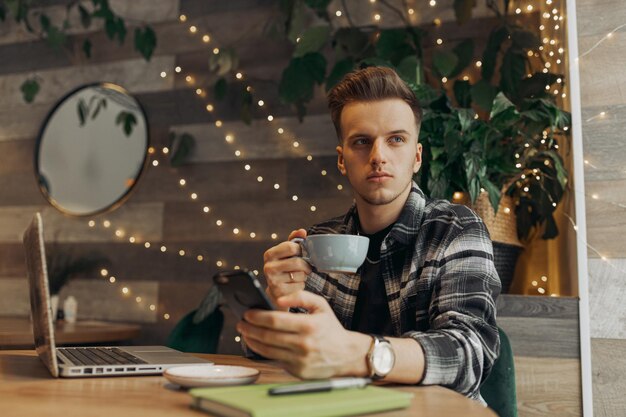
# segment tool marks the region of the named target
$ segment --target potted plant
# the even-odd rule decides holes
[[[446,100],[429,98],[424,92],[427,88],[419,87],[425,110],[420,137],[426,156],[423,167],[415,180],[433,197],[469,203],[485,221],[493,239],[496,264],[503,283],[503,291],[508,291],[513,275],[515,262],[521,249],[521,241],[528,240],[532,234],[540,230],[544,239],[555,238],[558,233],[554,212],[564,193],[567,182],[567,173],[558,150],[558,140],[563,138],[570,121],[570,115],[545,98],[523,98],[516,107],[501,91],[495,98],[488,118],[476,118],[476,113],[468,108],[455,108]]]
[[[536,31],[521,26],[516,17],[509,14],[509,1],[499,8],[496,2],[487,2],[497,16],[482,54],[475,53],[473,39],[460,40],[452,48],[442,47],[426,48],[426,44],[434,44],[426,26],[412,27],[407,13],[382,0],[381,4],[403,20],[404,28],[382,29],[375,26],[355,27],[344,4],[349,27],[335,29],[326,8],[329,1],[298,0],[281,3],[285,17],[279,26],[294,44],[293,58],[283,71],[278,94],[284,103],[293,105],[300,118],[305,116],[307,102],[312,99],[316,84],[325,84],[327,91],[350,71],[364,66],[381,65],[393,67],[415,92],[424,109],[420,138],[424,148],[424,163],[416,179],[424,191],[432,197],[463,200],[478,211],[492,232],[496,261],[503,283],[504,292],[508,289],[521,243],[540,231],[545,240],[558,235],[554,212],[566,188],[568,175],[558,150],[560,141],[566,139],[571,115],[558,107],[552,91],[564,85],[564,76],[549,72],[544,63],[541,42]],[[455,12],[459,25],[470,19],[475,2],[470,0],[455,1]],[[327,71],[327,60],[329,45],[332,49],[334,65]],[[493,233],[505,220],[505,234]],[[480,60],[480,70],[475,64],[477,54]],[[505,258],[508,252],[514,259]]]

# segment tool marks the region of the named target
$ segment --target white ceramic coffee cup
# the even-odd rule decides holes
[[[317,235],[311,235],[305,238],[295,238],[290,241],[299,243],[302,249],[302,258],[321,272],[355,273],[363,263],[367,254],[369,242],[369,238],[364,236],[344,234],[321,234]]]

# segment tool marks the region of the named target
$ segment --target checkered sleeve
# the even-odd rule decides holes
[[[414,338],[423,348],[425,359],[425,371],[421,383],[425,385],[441,385],[452,389],[473,398],[479,398],[479,386],[489,373],[499,352],[499,334],[496,325],[496,310],[495,299],[500,291],[500,281],[494,265],[491,240],[484,224],[478,220],[464,225],[451,235],[441,254],[434,262],[437,270],[429,310],[430,330],[423,332],[413,331],[407,332],[402,336]]]

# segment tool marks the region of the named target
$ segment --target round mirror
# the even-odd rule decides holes
[[[138,102],[123,88],[113,84],[101,83],[81,87],[71,92],[57,103],[45,121],[39,135],[35,152],[35,169],[40,189],[51,204],[65,214],[80,216],[91,215],[116,208],[126,199],[146,164],[149,138],[145,113]]]

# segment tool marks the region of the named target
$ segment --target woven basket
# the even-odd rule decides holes
[[[468,204],[481,218],[485,224],[491,236],[492,241],[499,242],[514,246],[523,247],[518,238],[517,231],[515,209],[515,205],[513,199],[509,196],[503,195],[501,199],[497,214],[495,214],[492,206],[489,200],[487,192],[481,192],[479,196],[474,204]]]

